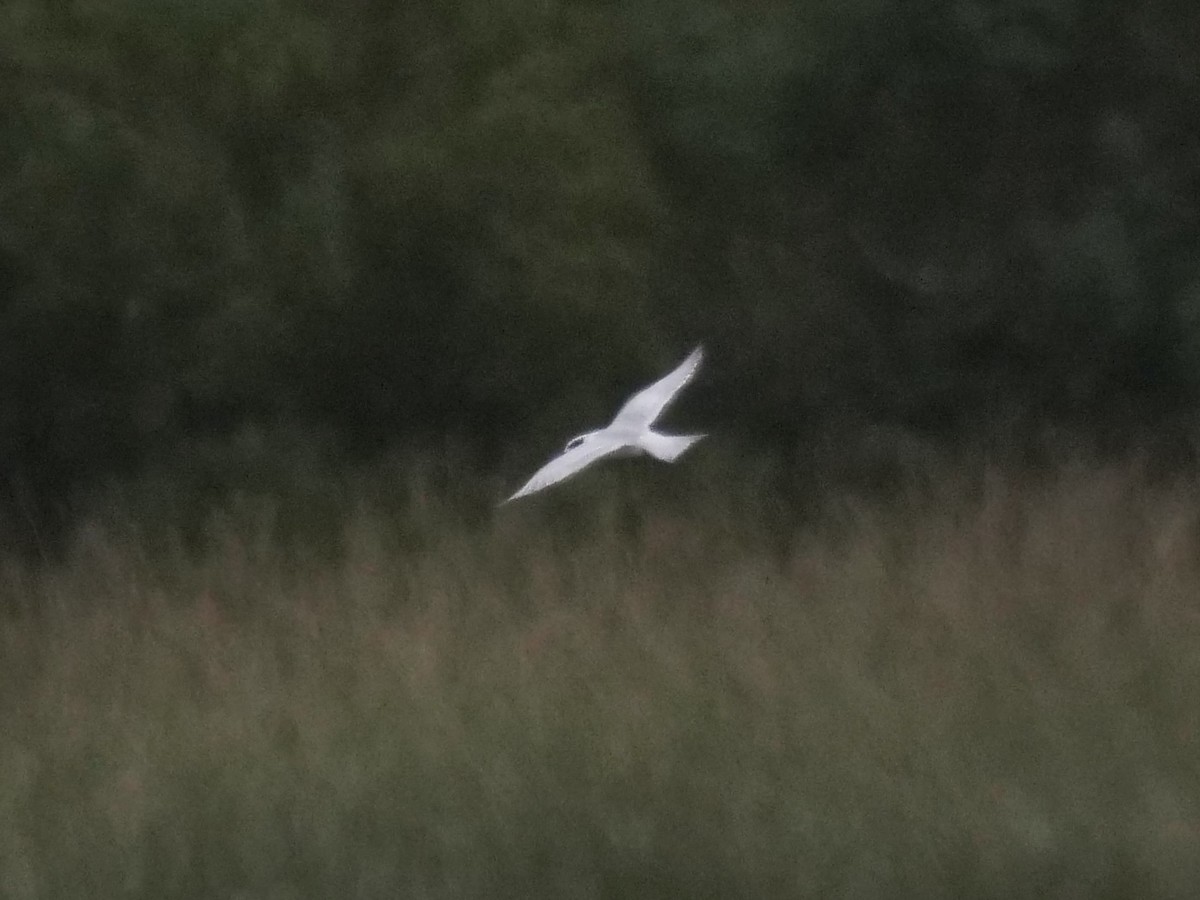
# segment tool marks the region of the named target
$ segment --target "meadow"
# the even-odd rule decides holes
[[[1149,477],[1135,465],[1077,465],[1031,476],[984,465],[932,474],[883,500],[829,491],[792,516],[763,480],[715,487],[708,476],[633,464],[496,511],[500,486],[481,478],[457,490],[431,476],[395,474],[386,493],[365,483],[343,487],[344,508],[326,531],[294,529],[297,510],[264,497],[232,497],[194,533],[115,499],[81,524],[61,556],[41,561],[6,558],[0,576],[0,898],[271,898],[1188,897],[1200,881],[1200,484]]]

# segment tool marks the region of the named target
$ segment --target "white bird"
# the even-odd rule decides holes
[[[501,504],[529,495],[571,477],[593,463],[607,457],[634,456],[645,453],[665,462],[673,462],[706,434],[670,435],[654,431],[651,427],[680,391],[695,376],[703,357],[703,347],[697,347],[678,367],[628,400],[607,427],[576,436],[569,441],[561,454],[547,463],[532,476],[526,484]]]

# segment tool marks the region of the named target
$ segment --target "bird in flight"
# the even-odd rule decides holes
[[[595,462],[608,457],[636,456],[644,453],[666,462],[673,462],[706,434],[670,435],[654,431],[651,427],[681,390],[696,374],[703,359],[703,347],[697,347],[680,365],[657,381],[632,396],[621,408],[607,427],[576,436],[567,443],[562,453],[544,465],[520,489],[501,504],[529,495],[569,478]]]

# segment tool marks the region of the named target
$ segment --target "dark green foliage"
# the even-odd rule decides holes
[[[610,410],[624,392],[701,339],[714,351],[702,394],[705,426],[778,448],[848,428],[912,429],[955,440],[1052,422],[1083,434],[1136,442],[1190,408],[1200,387],[1200,14],[1194,4],[1000,0],[721,3],[543,2],[170,2],[147,0],[52,4],[6,0],[0,20],[0,445],[9,495],[48,504],[89,482],[157,462],[246,425],[328,431],[360,456],[394,441],[447,436],[493,449],[524,434],[561,433]]]

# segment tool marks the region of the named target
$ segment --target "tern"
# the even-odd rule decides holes
[[[703,346],[697,348],[674,370],[632,396],[621,408],[607,427],[577,435],[567,443],[562,453],[544,465],[514,494],[503,501],[501,505],[544,489],[573,476],[592,464],[607,457],[625,457],[647,454],[665,462],[673,462],[706,434],[670,435],[654,431],[651,427],[682,389],[696,375],[703,358]]]

